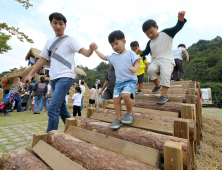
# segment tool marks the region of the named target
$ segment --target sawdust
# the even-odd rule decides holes
[[[203,131],[202,129],[203,136],[203,140],[201,143],[200,148],[198,148],[194,166],[193,167],[194,170],[222,170],[222,121],[217,118],[213,116],[203,114],[202,118],[203,124]]]

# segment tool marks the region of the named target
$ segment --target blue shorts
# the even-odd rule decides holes
[[[137,81],[135,80],[130,80],[126,81],[116,82],[115,85],[113,96],[113,98],[119,98],[117,97],[122,96],[122,93],[126,93],[131,94],[131,98],[134,98],[135,97],[135,93]]]

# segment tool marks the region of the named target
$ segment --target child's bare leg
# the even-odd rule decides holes
[[[127,109],[127,113],[131,114],[132,116],[132,99],[130,98],[130,94],[124,93],[123,92],[122,97],[123,99]]]
[[[142,89],[142,85],[144,85],[139,83],[138,90],[141,90]]]
[[[120,120],[122,120],[121,109],[122,111],[121,99],[120,95],[118,98],[114,98],[114,106],[117,118]]]
[[[156,75],[158,76],[158,82],[160,82],[160,74]]]
[[[162,86],[162,94],[161,95],[165,97],[167,97],[167,94],[169,87],[165,86]]]
[[[151,81],[155,84],[156,87],[160,87],[158,80],[158,78],[156,79]]]

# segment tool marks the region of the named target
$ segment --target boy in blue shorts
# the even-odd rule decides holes
[[[129,124],[133,122],[132,102],[131,98],[134,98],[137,80],[136,72],[139,68],[139,62],[140,60],[136,53],[132,51],[127,51],[125,48],[126,41],[123,32],[119,30],[116,30],[111,33],[108,38],[109,42],[116,54],[110,55],[105,55],[98,51],[97,48],[98,48],[96,44],[95,43],[91,45],[91,47],[102,60],[104,60],[108,61],[110,65],[113,65],[115,69],[116,81],[113,95],[114,101],[114,105],[116,113],[117,118],[115,120],[110,126],[110,128],[115,129],[117,129],[124,124]],[[121,99],[122,97],[127,108],[127,112],[123,119],[122,118],[121,112],[122,108],[121,103]]]
[[[148,74],[151,79],[155,85],[155,87],[152,91],[153,94],[156,94],[160,90],[162,85],[162,93],[160,97],[157,101],[158,104],[163,104],[167,102],[169,98],[167,95],[168,88],[170,87],[171,72],[172,74],[174,66],[175,65],[172,47],[173,39],[176,34],[181,30],[186,22],[185,15],[185,11],[182,11],[178,13],[178,21],[177,23],[174,27],[166,29],[160,32],[158,32],[158,27],[157,23],[153,20],[149,20],[145,21],[142,27],[143,31],[147,36],[150,39],[147,44],[146,49],[142,52],[139,48],[136,52],[137,54],[144,55],[148,55],[152,50],[152,55],[154,56],[153,60],[148,69]],[[161,71],[160,78],[160,83],[159,85],[157,73]]]

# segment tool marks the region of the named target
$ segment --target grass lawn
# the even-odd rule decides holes
[[[41,114],[39,115],[33,115],[31,111],[21,112],[13,111],[15,112],[10,112],[10,116],[9,117],[5,117],[3,113],[0,113],[0,127],[2,127],[6,126],[22,124],[33,123],[37,122],[48,121],[48,119],[47,112],[41,112]],[[86,109],[83,109],[82,113],[82,117],[83,115],[85,118],[86,113]],[[68,111],[71,113],[74,111],[70,110]],[[72,114],[71,115],[72,117]]]
[[[203,114],[211,115],[216,117],[222,120],[222,108],[207,107],[203,107]]]

